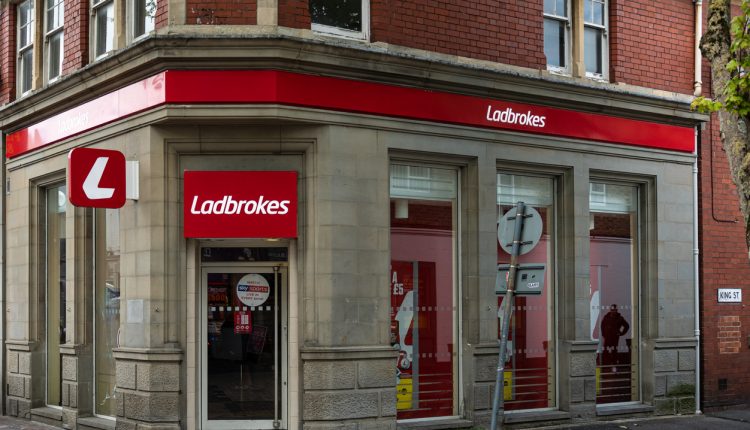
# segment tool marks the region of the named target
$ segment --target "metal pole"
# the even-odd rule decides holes
[[[280,287],[279,278],[279,266],[273,266],[274,274],[274,346],[274,423],[273,421],[274,428],[280,428],[279,405],[279,379],[280,365],[281,358],[279,352],[279,343],[278,338],[281,333],[279,331],[279,291]]]
[[[514,234],[511,252],[511,258],[507,282],[507,289],[504,301],[503,317],[502,321],[500,345],[492,414],[491,425],[491,430],[496,430],[498,425],[498,414],[501,418],[499,421],[500,428],[502,428],[502,416],[504,413],[504,390],[500,391],[504,384],[504,377],[505,359],[510,321],[512,314],[514,302],[514,293],[518,263],[518,257],[520,253],[520,244],[524,218],[525,214],[525,206],[523,202],[517,202],[517,208],[514,229]]]

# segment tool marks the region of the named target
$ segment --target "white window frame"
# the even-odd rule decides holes
[[[16,41],[16,71],[17,75],[16,80],[17,89],[16,92],[20,98],[30,93],[34,88],[34,52],[35,26],[35,0],[26,0],[18,4],[17,8],[16,19],[17,28]],[[28,89],[24,89],[22,84],[24,75],[26,70],[23,66],[22,56],[30,51],[31,53],[31,61],[28,67],[31,68],[31,81]],[[30,6],[29,16],[25,25],[21,26],[21,21],[22,5],[28,3]],[[21,33],[28,28],[29,32],[26,45],[20,46],[21,38]]]
[[[370,0],[361,0],[361,31],[354,31],[336,27],[315,23],[311,23],[311,29],[313,32],[347,38],[361,40],[369,40],[370,34]]]
[[[136,34],[136,27],[138,23],[136,19],[137,18],[136,7],[136,0],[127,0],[127,12],[128,40],[132,41],[136,41],[146,37],[155,30],[156,20],[156,14],[159,0],[153,0],[154,6],[153,24],[150,29],[144,25],[145,31],[141,34]],[[148,4],[150,0],[145,0],[145,3]]]
[[[117,6],[115,0],[91,0],[90,13],[90,45],[91,57],[95,61],[105,57],[116,49],[116,44]],[[105,8],[110,5],[113,7],[113,15],[115,21],[111,37],[112,39],[112,49],[109,50],[97,55],[97,36],[100,30],[96,18],[98,10]]]
[[[596,24],[589,21],[585,15],[585,11],[583,20],[584,34],[580,35],[585,38],[585,30],[587,27],[601,30],[601,42],[602,50],[601,54],[602,60],[602,73],[593,73],[586,70],[585,73],[586,77],[598,80],[604,80],[608,79],[609,61],[608,28],[608,13],[609,9],[608,0],[583,0],[584,2],[591,1],[594,3],[600,3],[604,5],[603,18],[603,25]],[[585,50],[583,54],[584,70],[585,68]]]
[[[48,83],[51,83],[57,80],[62,76],[62,72],[64,56],[64,0],[45,0],[45,38],[44,42],[45,54],[45,63],[46,67],[45,78]],[[52,69],[50,61],[51,59],[50,40],[59,35],[60,39],[60,51],[58,69],[58,74],[55,76],[49,76],[49,73]],[[59,26],[51,28],[49,27],[53,24],[50,22],[49,15],[50,10],[59,6],[61,9],[61,17]]]
[[[564,51],[566,65],[563,67],[553,66],[548,63],[546,65],[547,70],[554,73],[570,75],[572,70],[571,65],[572,56],[571,41],[571,28],[572,24],[571,20],[572,10],[572,2],[576,0],[566,0],[566,6],[565,16],[543,12],[543,21],[548,19],[565,23],[564,42]]]

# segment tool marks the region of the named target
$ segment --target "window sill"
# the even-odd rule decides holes
[[[397,423],[397,430],[423,429],[437,430],[442,429],[452,429],[471,428],[474,426],[473,422],[467,420],[454,418],[447,418],[443,420],[430,420],[413,422],[403,423]]]
[[[50,425],[58,427],[62,425],[62,409],[45,406],[43,407],[31,409],[30,413],[30,417],[31,421],[39,422]]]
[[[85,430],[89,429],[102,430],[114,430],[116,427],[116,421],[112,419],[108,419],[99,417],[86,417],[84,418],[80,418],[77,420],[78,428]]]
[[[570,413],[562,411],[528,411],[530,412],[506,413],[504,416],[504,422],[509,424],[518,423],[547,422],[568,420],[572,419]]]
[[[650,405],[640,404],[621,404],[617,405],[600,405],[596,406],[596,416],[606,416],[630,414],[651,413],[654,411],[654,407]]]

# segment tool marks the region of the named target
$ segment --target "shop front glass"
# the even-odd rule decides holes
[[[498,220],[520,202],[535,209],[541,216],[543,225],[541,238],[533,249],[519,258],[520,265],[544,265],[545,280],[541,295],[516,295],[509,332],[507,349],[508,353],[503,377],[505,410],[520,410],[556,407],[556,387],[555,308],[554,304],[555,278],[555,182],[553,178],[499,173],[497,177],[497,198]],[[498,268],[510,264],[510,255],[497,243]],[[501,315],[504,296],[498,296],[498,315]],[[498,324],[498,340],[500,337],[500,324]]]
[[[627,402],[639,400],[638,377],[638,327],[637,320],[638,264],[638,188],[634,186],[592,182],[590,188],[590,338],[598,343],[596,367],[596,400],[598,404]]]
[[[452,416],[456,414],[457,387],[456,308],[456,231],[457,171],[452,169],[402,164],[392,164],[390,174],[391,269],[390,274],[391,316],[391,343],[399,352],[397,366],[397,419],[402,420]]]
[[[66,315],[65,311],[66,299],[66,219],[67,198],[65,184],[45,189],[44,239],[46,286],[45,290],[46,314],[45,336],[46,350],[46,404],[52,406],[61,406],[61,364],[60,345],[66,343]]]
[[[95,339],[94,348],[94,371],[95,375],[94,398],[94,411],[96,415],[114,417],[116,410],[116,384],[115,361],[112,351],[119,346],[120,320],[120,248],[119,209],[98,209],[94,211],[95,217],[95,252],[94,335]]]
[[[202,248],[204,313],[204,367],[203,412],[205,419],[204,428],[224,429],[245,428],[278,428],[284,425],[284,415],[286,370],[283,358],[286,354],[285,333],[281,325],[285,317],[285,290],[287,270],[285,265],[268,261],[286,261],[287,248],[239,248]]]

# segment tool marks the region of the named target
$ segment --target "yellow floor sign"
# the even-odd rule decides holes
[[[412,397],[413,389],[412,378],[403,378],[399,380],[397,387],[397,410],[405,410],[412,409]]]
[[[504,392],[503,394],[505,402],[513,399],[513,382],[512,371],[504,371]]]

